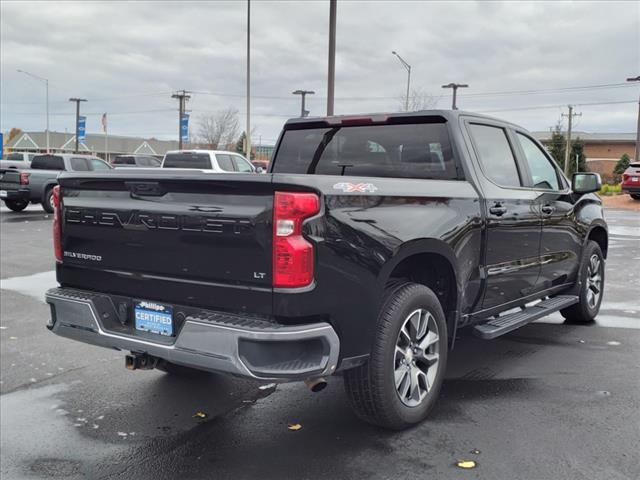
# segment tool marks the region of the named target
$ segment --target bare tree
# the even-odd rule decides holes
[[[212,115],[207,116],[203,116],[198,119],[198,141],[210,145],[214,148],[223,147],[233,143],[237,137],[240,129],[239,124],[239,115],[237,109],[230,107],[229,108],[219,111]]]
[[[409,111],[427,110],[432,108],[437,104],[437,99],[423,90],[422,88],[415,88],[411,90],[409,97]],[[402,95],[399,99],[399,110],[405,110],[406,95]]]

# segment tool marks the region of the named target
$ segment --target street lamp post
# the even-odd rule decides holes
[[[467,88],[470,86],[467,84],[461,84],[451,83],[446,85],[442,85],[442,88],[452,88],[453,90],[452,106],[452,110],[457,110],[456,100],[457,96],[457,89],[460,88]]]
[[[411,69],[411,65],[408,64],[400,55],[395,52],[397,51],[392,51],[392,54],[396,56],[404,67],[406,68],[408,73],[407,82],[407,86],[405,102],[405,110],[409,112],[409,101],[410,87]]]
[[[49,127],[49,96],[48,79],[41,77],[20,69],[16,70],[20,73],[23,73],[33,78],[44,82],[46,87],[46,132],[45,130],[46,138],[46,149],[47,153],[50,153]]]
[[[634,162],[640,162],[640,97],[639,95],[638,110],[638,118],[637,123],[636,140],[635,151]],[[640,82],[640,76],[629,78],[625,79],[629,82]]]
[[[301,117],[305,117],[307,116],[309,112],[305,110],[305,99],[307,94],[315,94],[315,92],[314,91],[302,90],[297,90],[292,92],[292,94],[297,95],[301,95]]]

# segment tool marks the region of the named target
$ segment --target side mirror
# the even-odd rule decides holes
[[[256,172],[260,174],[265,172],[265,169],[262,167],[257,167]]]
[[[574,173],[572,179],[572,188],[573,192],[581,194],[589,193],[599,191],[602,185],[602,183],[600,175],[596,173]]]

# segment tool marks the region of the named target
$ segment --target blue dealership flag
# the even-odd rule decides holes
[[[189,139],[189,130],[188,126],[189,120],[189,114],[183,114],[180,124],[180,129],[182,142],[187,143],[188,143]]]
[[[78,119],[78,140],[81,141],[85,140],[86,136],[86,117],[84,116],[79,116]]]

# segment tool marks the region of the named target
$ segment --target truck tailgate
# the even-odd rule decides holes
[[[272,218],[273,194],[270,176],[264,175],[236,175],[203,173],[198,171],[180,172],[145,171],[110,172],[99,175],[64,174],[61,178],[63,213],[62,234],[63,262],[57,266],[60,284],[142,299],[170,301],[234,311],[246,311],[250,300],[252,312],[270,314],[272,306]]]

